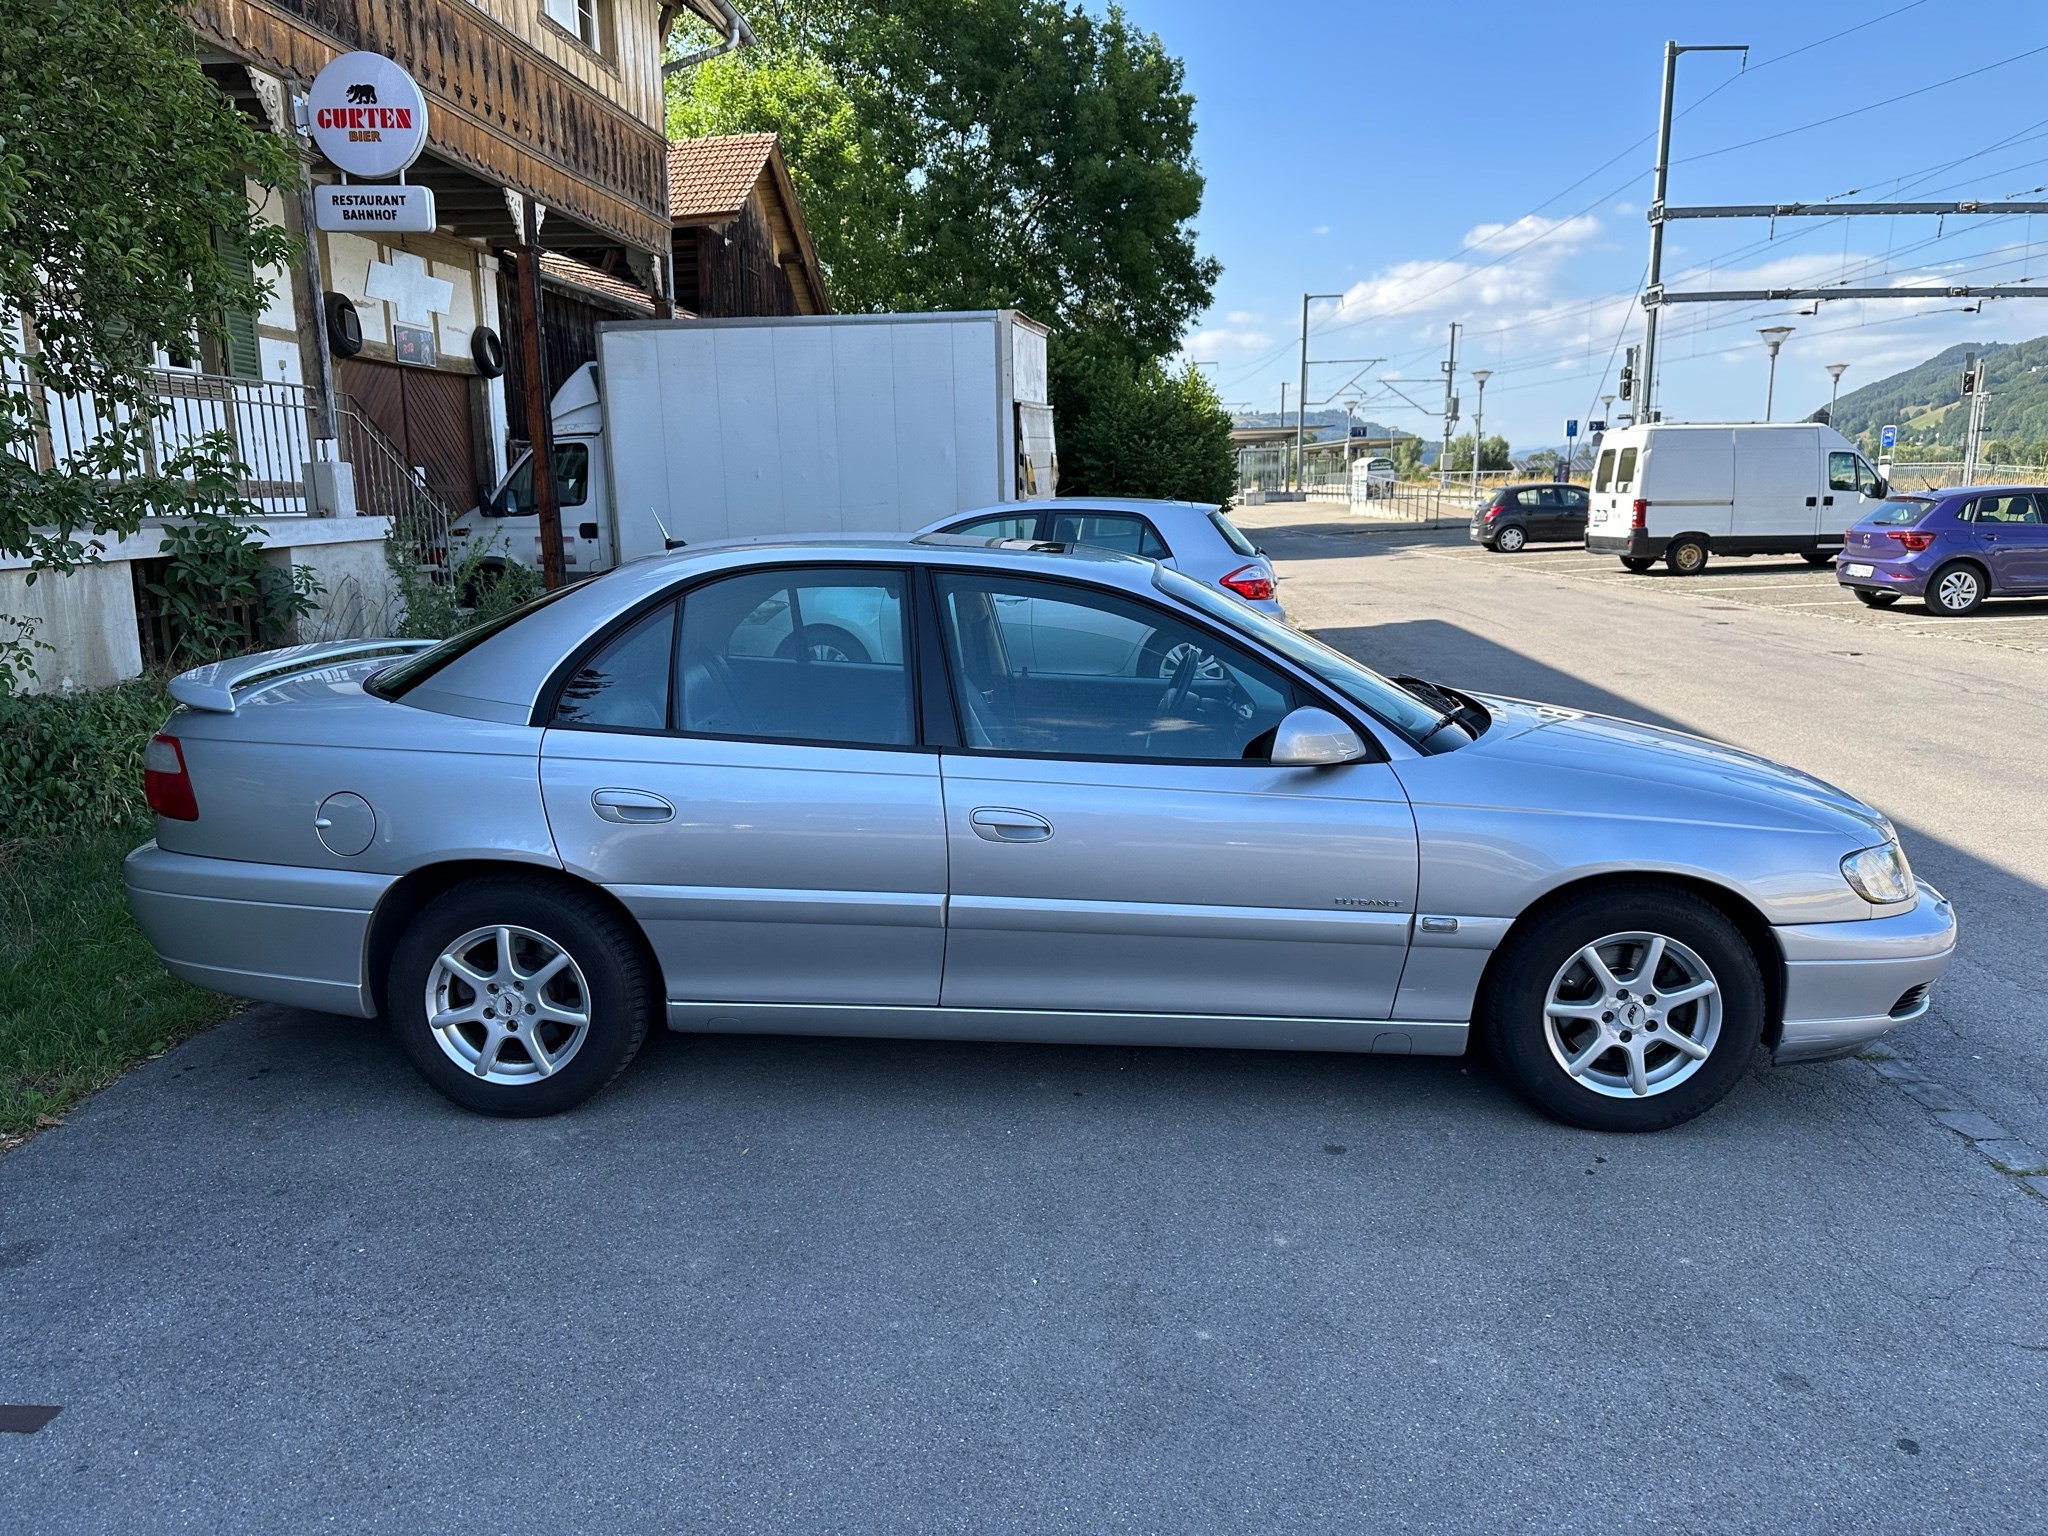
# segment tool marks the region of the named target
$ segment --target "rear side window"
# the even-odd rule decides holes
[[[946,530],[950,534],[967,537],[981,537],[1008,540],[1033,540],[1037,539],[1038,517],[1034,514],[988,517],[953,526]]]
[[[2035,498],[2029,494],[1979,497],[1974,503],[1970,520],[1980,524],[2037,524],[2040,520],[2035,504]]]
[[[433,647],[378,671],[365,682],[365,690],[376,696],[392,701],[399,698],[478,645],[578,588],[566,585],[541,595],[506,613],[465,630]]]
[[[1052,541],[1113,550],[1154,559],[1167,559],[1171,552],[1151,524],[1144,518],[1129,514],[1055,513],[1052,517],[1049,537]]]
[[[1236,553],[1247,558],[1256,557],[1259,553],[1256,547],[1228,518],[1221,510],[1209,513],[1209,521],[1230,548]]]
[[[1630,495],[1634,489],[1638,456],[1638,448],[1628,447],[1621,450],[1616,467],[1613,488],[1617,494]]]
[[[1871,514],[1869,520],[1873,524],[1883,526],[1914,526],[1928,515],[1936,504],[1932,501],[1916,499],[1896,499],[1887,501]]]
[[[1615,464],[1616,450],[1608,449],[1602,452],[1598,461],[1594,489],[1597,493],[1605,493],[1610,490]]]
[[[676,603],[664,603],[607,643],[571,676],[558,697],[552,724],[600,729],[659,731],[668,729]]]

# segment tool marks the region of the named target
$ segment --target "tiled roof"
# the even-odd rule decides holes
[[[670,145],[668,165],[671,219],[693,223],[735,217],[742,209],[778,144],[774,133],[755,133],[680,141]]]
[[[543,279],[602,297],[621,307],[642,315],[652,316],[656,309],[651,296],[634,285],[561,253],[544,251],[539,258]]]

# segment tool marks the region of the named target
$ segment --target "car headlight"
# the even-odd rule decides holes
[[[1864,899],[1872,904],[1887,905],[1912,900],[1916,893],[1915,879],[1903,850],[1895,840],[1850,854],[1841,861],[1841,870],[1848,884]]]

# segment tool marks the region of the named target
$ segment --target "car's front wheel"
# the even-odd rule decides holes
[[[1534,1105],[1567,1122],[1596,1130],[1645,1131],[1671,1127],[1704,1112],[1727,1094],[1746,1070],[1762,1034],[1765,1007],[1762,975],[1756,958],[1733,923],[1711,903],[1680,890],[1641,885],[1592,891],[1562,905],[1513,937],[1493,968],[1482,1002],[1480,1024],[1510,1081]]]
[[[636,937],[611,908],[590,893],[541,877],[510,875],[476,879],[443,893],[412,921],[394,956],[387,995],[392,1028],[408,1057],[432,1086],[456,1103],[487,1114],[511,1117],[547,1115],[573,1107],[607,1086],[640,1050],[654,1011],[654,991]]]

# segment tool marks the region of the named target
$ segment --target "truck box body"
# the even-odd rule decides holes
[[[1606,432],[1595,465],[1586,548],[1643,561],[1659,559],[1675,541],[1692,537],[1716,555],[1797,554],[1818,560],[1840,551],[1846,529],[1884,498],[1884,484],[1851,443],[1830,427],[1813,423],[1751,424],[1653,423]]]
[[[621,322],[599,328],[597,361],[565,381],[554,400],[555,461],[568,570],[583,575],[635,557],[715,540],[813,534],[907,533],[955,512],[1054,491],[1056,454],[1048,391],[1045,329],[1014,310],[989,312]],[[523,457],[487,503],[463,519],[457,550],[485,549],[487,558],[538,565],[538,526],[531,507],[532,463]]]

